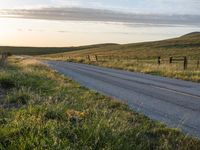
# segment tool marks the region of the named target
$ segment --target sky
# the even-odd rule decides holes
[[[138,42],[159,40],[176,37],[191,32],[200,31],[200,0],[0,0],[0,45],[17,46],[58,46],[56,47],[86,45],[100,43],[133,43]]]

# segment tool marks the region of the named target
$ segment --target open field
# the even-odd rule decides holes
[[[1,89],[5,90],[6,94],[1,102],[0,113],[0,149],[59,149],[134,149],[142,149],[140,150],[150,149],[154,150],[159,149],[200,149],[200,141],[189,137],[174,129],[169,129],[164,126],[130,110],[127,106],[116,101],[85,88],[41,64],[37,60],[10,59],[8,67],[1,68],[0,75],[0,81]]]
[[[57,60],[71,61],[85,63],[93,64],[101,66],[122,69],[131,71],[142,72],[156,75],[160,75],[175,78],[193,81],[200,82],[200,67],[197,69],[197,62],[200,58],[200,34],[190,34],[178,38],[167,40],[155,42],[151,42],[132,44],[108,46],[106,47],[93,48],[70,52],[48,55],[42,57],[46,59]],[[188,62],[188,69],[183,71],[183,62],[174,63],[169,65],[169,57],[171,56],[175,57],[180,56],[187,56]],[[97,56],[99,61],[88,61],[88,54],[92,57]],[[161,65],[157,65],[157,57],[160,56],[162,60],[161,61]]]
[[[49,61],[45,63],[47,63],[50,67],[80,83],[80,84],[84,86],[102,93],[105,95],[113,97],[120,101],[124,102],[132,109],[137,112],[144,114],[150,118],[162,122],[170,127],[179,128],[190,135],[196,136],[200,138],[200,129],[199,131],[200,119],[199,117],[200,113],[200,85],[196,83],[180,80],[161,77],[139,73],[131,72],[115,69],[106,68],[98,66],[76,63],[60,61]]]

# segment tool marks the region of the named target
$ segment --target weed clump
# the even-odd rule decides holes
[[[16,104],[25,105],[29,103],[32,98],[33,95],[32,94],[29,89],[23,88],[20,90],[15,89],[9,92],[7,96],[7,102],[10,104]]]
[[[23,94],[16,97],[11,97],[13,98],[9,99],[9,103],[16,103],[24,105],[27,104],[30,99],[30,96],[26,94]]]
[[[64,119],[64,115],[60,112],[52,110],[48,110],[45,114],[45,116],[44,114],[45,119],[50,120],[63,120]]]
[[[13,79],[9,78],[0,78],[0,86],[5,89],[10,89],[15,87],[15,81],[14,83]]]

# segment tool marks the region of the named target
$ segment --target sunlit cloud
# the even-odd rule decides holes
[[[48,8],[26,9],[5,9],[0,11],[0,17],[9,17],[18,18],[33,19],[54,20],[80,21],[92,21],[109,22],[132,23],[144,24],[153,25],[190,25],[199,26],[200,24],[200,15],[175,15],[153,14],[145,14],[127,13],[115,11],[98,9],[84,8],[74,8],[64,7],[56,8],[50,7]]]

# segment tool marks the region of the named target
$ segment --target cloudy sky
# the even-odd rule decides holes
[[[98,43],[105,43],[109,42],[118,43],[127,43],[158,40],[179,36],[186,33],[200,30],[200,0],[4,0],[0,0],[0,45],[32,46],[69,46],[84,45]]]

